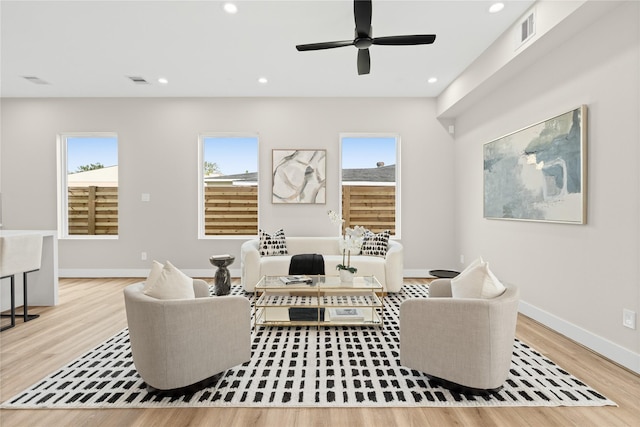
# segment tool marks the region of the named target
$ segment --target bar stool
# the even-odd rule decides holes
[[[11,317],[10,325],[0,328],[0,332],[15,326],[16,309],[15,304],[15,274],[23,273],[23,293],[24,309],[22,314],[17,314],[23,317],[24,323],[38,317],[39,315],[28,315],[27,280],[27,274],[39,270],[41,266],[42,252],[42,235],[17,235],[15,236],[6,236],[0,237],[0,281],[6,278],[10,278],[11,307],[11,311],[9,315],[2,315],[2,317]]]

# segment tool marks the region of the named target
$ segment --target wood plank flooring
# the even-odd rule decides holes
[[[591,386],[617,403],[619,407],[541,408],[326,408],[227,408],[52,410],[1,410],[0,427],[95,426],[272,426],[276,427],[299,426],[337,427],[348,426],[604,426],[640,426],[640,376],[622,368],[522,315],[518,319],[517,336]],[[40,318],[25,324],[19,319],[16,327],[0,333],[0,401],[4,401],[123,329],[126,325],[122,288],[140,279],[60,279],[60,304],[55,307],[34,307],[30,312],[42,314]],[[426,279],[406,279],[406,284],[426,284]]]

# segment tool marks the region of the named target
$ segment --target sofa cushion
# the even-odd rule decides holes
[[[161,263],[154,261],[151,271],[146,281],[143,291],[146,295],[159,299],[195,299],[195,294],[193,284],[193,279],[187,276],[167,261],[163,267]]]
[[[341,239],[337,237],[333,238],[319,237],[299,237],[286,237],[287,250],[289,255],[313,253],[325,255],[335,255],[342,254],[339,243]]]
[[[380,257],[362,256],[351,256],[351,265],[358,268],[358,276],[375,276],[380,280],[384,280],[385,274],[385,259]],[[288,255],[284,256],[262,257],[260,264],[260,276],[264,275],[269,276],[280,276],[287,275],[288,270],[292,256]],[[342,255],[323,255],[326,275],[337,275],[336,266],[342,263]]]
[[[364,241],[360,251],[362,255],[376,256],[385,257],[388,249],[388,243],[390,236],[390,230],[385,230],[377,234],[367,230],[364,237]]]
[[[503,284],[499,281],[489,268],[489,264],[480,258],[473,262],[455,278],[451,279],[451,290],[453,298],[493,298],[502,294],[506,289]]]
[[[149,275],[148,276],[144,283],[143,291],[146,295],[147,290],[150,289],[151,285],[157,281],[161,274],[164,267],[159,261],[153,260]]]
[[[278,256],[262,257],[260,260],[260,269],[259,276],[280,276],[287,275],[288,269],[290,264],[291,256],[289,255],[282,256]]]
[[[386,259],[382,257],[360,255],[351,257],[351,266],[355,267],[358,269],[356,276],[375,276],[383,285],[386,274]],[[332,267],[335,272],[336,263],[332,263]],[[327,264],[325,260],[325,265]]]
[[[280,229],[273,234],[269,234],[259,229],[260,245],[259,249],[261,257],[262,256],[287,255],[288,254],[285,234],[283,229]]]

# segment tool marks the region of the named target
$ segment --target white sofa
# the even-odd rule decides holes
[[[245,242],[241,247],[241,278],[244,289],[249,292],[253,292],[256,284],[263,275],[279,276],[288,274],[291,257],[298,254],[321,254],[324,259],[326,275],[339,275],[336,266],[342,263],[343,259],[340,247],[340,237],[286,237],[288,255],[268,256],[261,256],[259,250],[259,239],[252,239]],[[400,292],[403,281],[403,245],[397,241],[389,240],[387,253],[385,257],[362,255],[351,255],[351,266],[358,268],[355,276],[375,276],[387,292]]]

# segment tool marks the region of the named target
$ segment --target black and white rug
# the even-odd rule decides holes
[[[132,361],[126,329],[26,390],[1,404],[0,408],[132,408],[155,407],[288,407],[344,407],[367,406],[373,407],[516,406],[603,406],[615,404],[521,341],[515,340],[510,376],[501,391],[485,397],[469,396],[451,392],[432,383],[421,373],[404,368],[399,361],[399,305],[404,299],[427,297],[427,287],[405,285],[401,293],[389,295],[385,301],[385,322],[384,331],[376,327],[327,327],[319,330],[311,327],[259,328],[253,331],[252,356],[250,362],[226,371],[215,385],[195,393],[177,398],[166,397],[162,398],[147,393]],[[238,286],[233,286],[233,294],[245,294]]]

